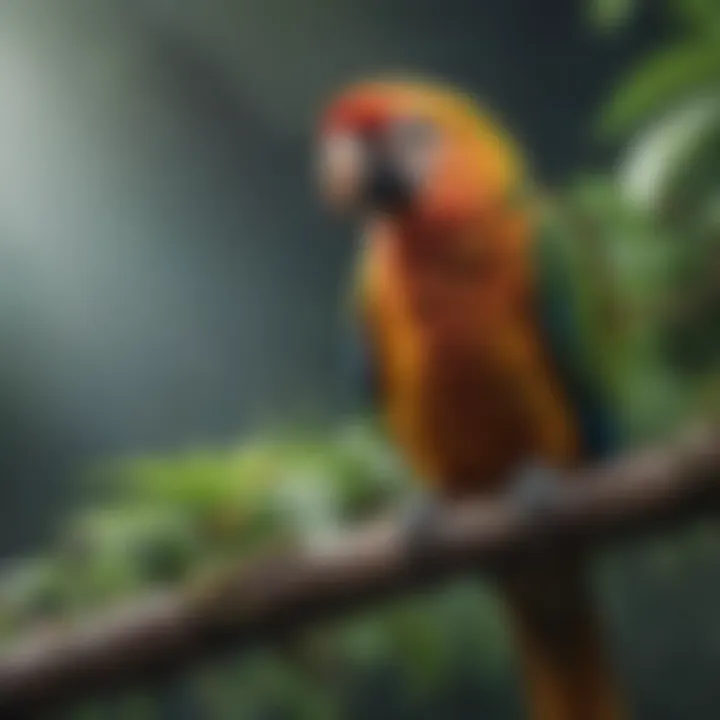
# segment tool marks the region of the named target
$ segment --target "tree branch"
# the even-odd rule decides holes
[[[328,551],[302,550],[256,559],[204,585],[157,595],[75,627],[67,627],[23,641],[0,655],[0,717],[28,717],[36,711],[137,682],[161,678],[225,649],[242,647],[253,641],[269,639],[289,630],[348,611],[380,598],[416,589],[462,572],[504,570],[541,545],[559,553],[580,547],[587,549],[637,533],[661,529],[682,520],[720,509],[720,428],[697,429],[676,442],[578,473],[548,512],[530,516],[505,497],[445,508],[421,564],[409,551],[398,528],[391,518],[345,536]]]

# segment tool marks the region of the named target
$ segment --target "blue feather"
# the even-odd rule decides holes
[[[546,230],[540,238],[538,244],[537,269],[537,291],[538,313],[542,337],[565,392],[575,412],[583,446],[584,456],[587,460],[601,459],[615,453],[619,446],[619,434],[618,423],[603,385],[593,367],[594,363],[586,343],[572,271],[551,234]]]

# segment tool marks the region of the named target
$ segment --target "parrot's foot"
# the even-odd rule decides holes
[[[558,509],[562,506],[565,495],[563,490],[564,478],[562,471],[537,463],[533,463],[521,468],[516,475],[509,491],[511,502],[515,503],[521,516],[527,519],[538,532],[527,550],[527,557],[533,566],[540,558],[551,552],[559,538],[556,538],[554,528],[554,518]]]
[[[400,529],[403,541],[406,542],[412,556],[417,559],[424,559],[430,554],[437,531],[439,518],[442,510],[442,502],[439,497],[429,492],[421,492],[412,497],[406,506],[402,509],[400,519]]]
[[[553,512],[562,503],[564,476],[561,471],[541,464],[531,464],[522,468],[515,477],[510,490],[511,496],[523,513],[533,517],[543,517]]]

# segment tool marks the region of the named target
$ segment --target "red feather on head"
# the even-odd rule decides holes
[[[369,86],[364,88],[355,88],[343,94],[329,107],[324,116],[321,126],[324,133],[349,131],[363,134],[377,131],[387,124],[391,116],[392,104],[387,94]]]

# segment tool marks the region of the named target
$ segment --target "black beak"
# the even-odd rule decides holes
[[[363,191],[363,198],[367,206],[385,212],[397,212],[406,209],[411,203],[414,192],[413,183],[387,155],[381,148],[370,146],[368,169]]]

